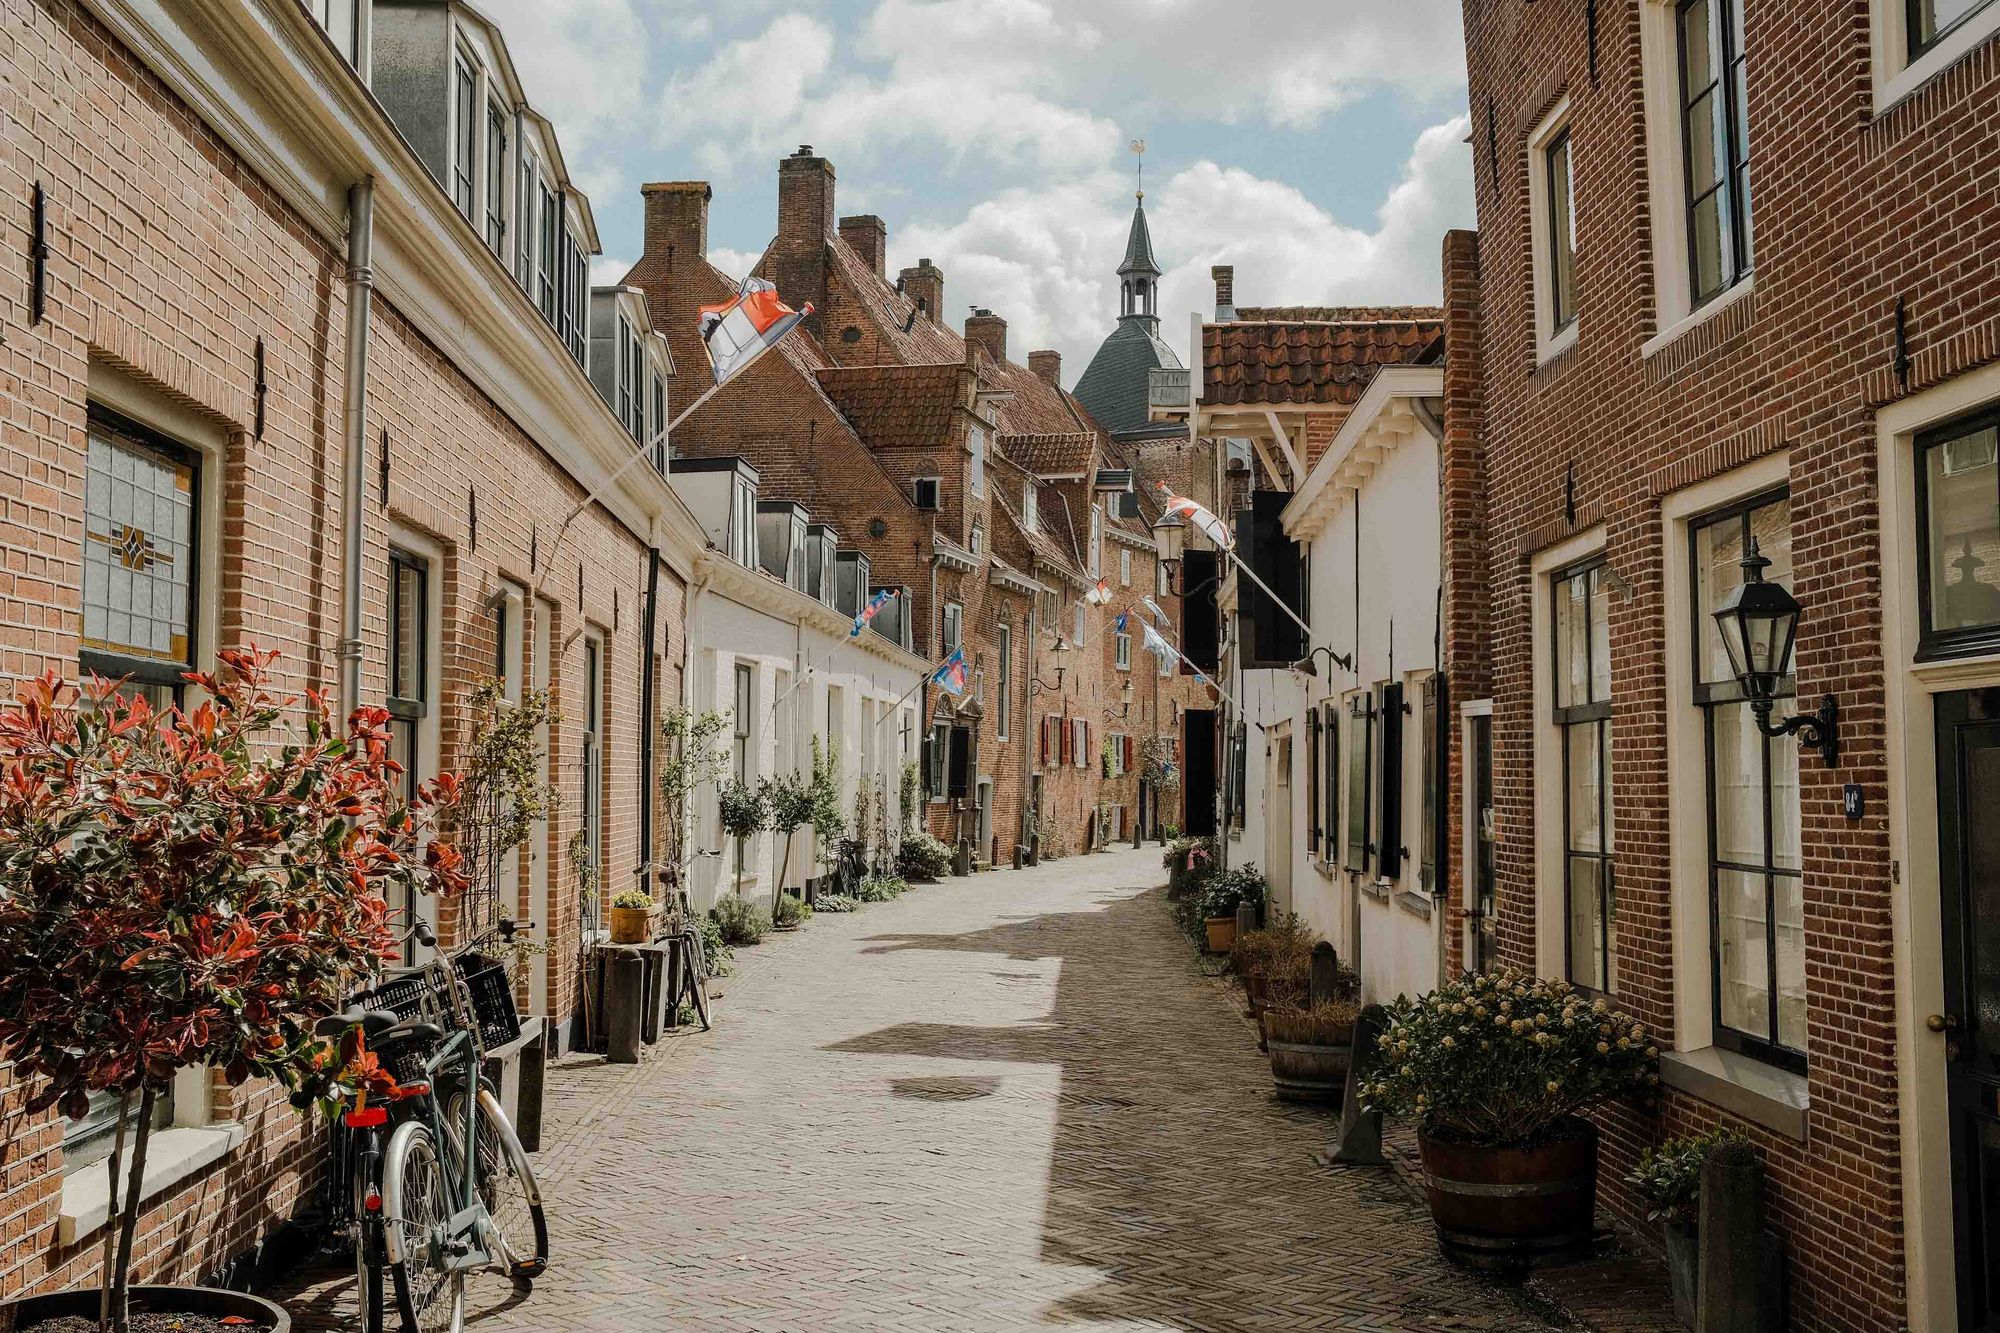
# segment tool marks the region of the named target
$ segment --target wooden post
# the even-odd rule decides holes
[[[1344,1091],[1340,1131],[1333,1157],[1335,1161],[1349,1164],[1378,1166],[1387,1164],[1381,1148],[1381,1116],[1379,1112],[1364,1110],[1360,1084],[1371,1074],[1377,1051],[1377,1043],[1386,1023],[1386,1012],[1381,1005],[1369,1004],[1360,1011],[1354,1030],[1350,1068]]]
[[[1764,1170],[1757,1148],[1746,1142],[1724,1142],[1710,1151],[1702,1166],[1698,1238],[1699,1252],[1697,1333],[1781,1333],[1783,1326],[1783,1265],[1781,1248],[1765,1228]]]
[[[1341,988],[1339,963],[1335,949],[1329,942],[1322,940],[1315,945],[1311,954],[1308,1003],[1311,1008],[1338,999]]]

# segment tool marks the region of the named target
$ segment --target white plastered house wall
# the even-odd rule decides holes
[[[1435,674],[1438,651],[1441,517],[1438,493],[1438,443],[1431,410],[1444,393],[1441,367],[1385,367],[1379,371],[1283,515],[1285,528],[1295,540],[1311,543],[1309,561],[1315,646],[1354,657],[1354,669],[1347,672],[1318,654],[1315,676],[1304,678],[1293,730],[1305,735],[1305,706],[1334,702],[1341,727],[1334,784],[1340,794],[1331,861],[1310,853],[1311,813],[1302,810],[1291,852],[1298,910],[1359,972],[1368,999],[1423,993],[1438,984],[1441,930],[1440,885],[1422,883],[1423,795],[1427,756],[1422,741],[1423,685]],[[1401,771],[1384,777],[1400,787],[1403,858],[1393,879],[1343,869],[1349,794],[1344,781],[1352,731],[1346,708],[1350,698],[1383,682],[1403,685],[1405,704]],[[1308,759],[1296,749],[1298,800],[1303,807]],[[1441,773],[1436,775],[1438,802],[1448,799]]]

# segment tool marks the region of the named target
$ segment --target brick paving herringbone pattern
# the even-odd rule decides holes
[[[742,956],[739,974],[724,983],[715,1032],[671,1037],[636,1067],[576,1061],[553,1070],[540,1174],[550,1200],[553,1267],[523,1302],[494,1280],[475,1284],[468,1316],[478,1330],[933,1331],[1042,1329],[1066,1325],[1114,1330],[1534,1330],[1546,1328],[1507,1292],[1452,1269],[1439,1258],[1424,1211],[1386,1171],[1321,1167],[1332,1121],[1276,1102],[1253,1037],[1215,982],[1198,975],[1161,902],[1157,852],[1093,856],[943,883],[850,916],[823,916]],[[324,1273],[288,1296],[305,1329],[340,1327],[345,1285]]]

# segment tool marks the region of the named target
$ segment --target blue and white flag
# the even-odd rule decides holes
[[[931,676],[931,682],[955,697],[961,697],[965,694],[968,682],[968,668],[961,649],[954,651],[937,669]]]
[[[872,620],[895,595],[891,590],[885,589],[874,595],[854,620],[850,637],[858,637]]]

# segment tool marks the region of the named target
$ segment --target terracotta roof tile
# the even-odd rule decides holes
[[[1239,322],[1330,323],[1350,323],[1407,320],[1442,320],[1443,308],[1435,306],[1396,305],[1392,306],[1320,306],[1236,307],[1236,318]]]
[[[935,447],[949,440],[955,412],[962,403],[962,364],[890,365],[818,368],[816,380],[860,436],[876,448]]]
[[[964,361],[965,343],[955,331],[915,311],[915,300],[896,291],[893,283],[874,271],[869,262],[844,240],[829,237],[826,250],[837,272],[836,277],[877,326],[879,333],[894,350],[897,360],[905,364],[931,364]]]
[[[1039,477],[1084,475],[1089,471],[1095,457],[1098,443],[1094,434],[1073,431],[1059,434],[1001,434],[998,445],[1003,454],[1025,470]]]
[[[1418,364],[1434,356],[1442,337],[1442,321],[1431,317],[1333,322],[1298,320],[1203,325],[1204,402],[1222,404],[1261,403],[1355,404],[1378,367],[1388,364]]]

